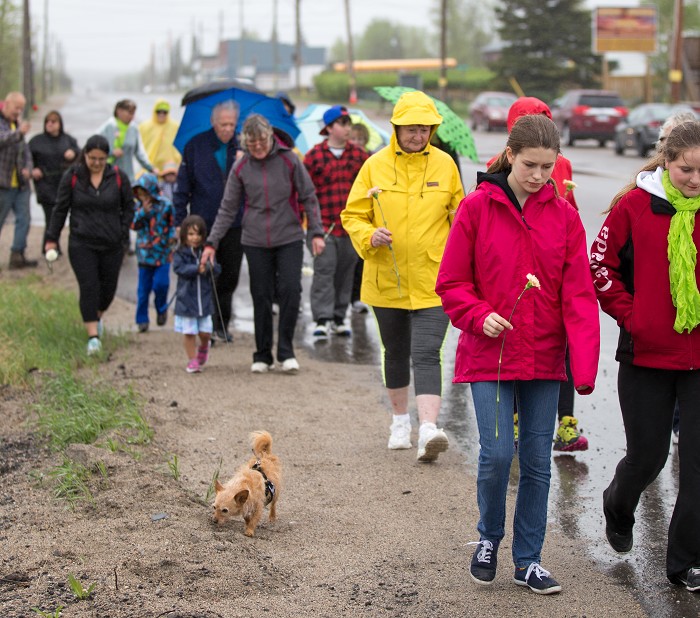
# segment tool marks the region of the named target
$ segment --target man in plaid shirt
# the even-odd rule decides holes
[[[328,109],[323,116],[324,128],[319,132],[327,138],[309,150],[303,161],[315,186],[326,236],[326,249],[314,261],[314,273],[310,296],[312,316],[316,323],[313,335],[318,339],[327,339],[330,331],[339,336],[351,336],[351,328],[345,324],[345,317],[351,297],[354,271],[358,257],[349,237],[341,225],[340,213],[345,207],[347,198],[356,176],[368,156],[365,151],[349,142],[351,119],[347,108],[337,105]]]
[[[26,259],[24,254],[26,247],[30,224],[30,187],[29,180],[32,169],[32,159],[25,137],[31,126],[22,116],[26,103],[25,97],[18,92],[10,92],[6,97],[0,113],[0,230],[11,210],[15,217],[14,239],[11,248],[9,269],[37,267],[38,261]]]

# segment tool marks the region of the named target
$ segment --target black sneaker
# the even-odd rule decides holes
[[[608,515],[605,506],[608,489],[603,492],[603,509],[606,522],[606,527],[605,529],[606,537],[611,547],[618,553],[626,553],[632,550],[633,543],[633,534],[631,529],[626,532],[621,532],[613,528],[609,521]]]
[[[544,569],[539,564],[532,562],[528,568],[516,568],[513,581],[517,585],[527,587],[535,593],[545,595],[557,593],[561,591],[561,587],[556,580],[552,578],[550,573]]]
[[[149,323],[139,323],[137,324],[138,332],[143,333],[147,332],[149,329]]]
[[[480,585],[488,585],[492,584],[495,578],[497,565],[497,554],[499,543],[498,541],[494,542],[487,540],[482,540],[476,543],[477,546],[472,557],[470,568],[470,574],[474,582]]]
[[[167,320],[167,310],[166,312],[160,313],[157,314],[157,319],[156,321],[158,326],[163,326],[166,324]]]
[[[691,568],[687,571],[687,575],[684,582],[688,591],[695,592],[700,592],[700,568]]]
[[[233,341],[233,337],[230,332],[226,331],[222,329],[216,329],[213,334],[214,338],[220,341],[229,343]]]

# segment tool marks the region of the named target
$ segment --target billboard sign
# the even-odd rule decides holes
[[[653,53],[657,52],[657,9],[653,6],[644,6],[640,7],[599,7],[594,10],[593,17],[593,53],[601,54],[607,52],[632,52]]]

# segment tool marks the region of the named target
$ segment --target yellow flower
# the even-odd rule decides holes
[[[563,182],[567,190],[568,191],[572,191],[577,188],[578,185],[574,181],[569,179],[565,179]]]
[[[380,188],[375,186],[370,189],[367,194],[367,198],[377,197],[379,193],[383,192]]]
[[[528,273],[526,277],[527,277],[528,282],[525,289],[528,289],[534,287],[540,289],[541,287],[540,283],[538,279],[534,274]]]

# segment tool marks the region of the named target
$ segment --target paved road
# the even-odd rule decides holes
[[[700,616],[700,598],[668,584],[665,578],[665,537],[676,493],[678,475],[676,449],[672,446],[667,467],[642,498],[637,515],[638,523],[635,529],[635,550],[622,560],[603,542],[602,492],[612,477],[615,465],[624,453],[624,435],[616,391],[617,364],[614,359],[618,328],[611,319],[601,313],[602,344],[599,376],[595,393],[587,397],[577,397],[576,414],[590,442],[591,449],[583,454],[554,456],[553,479],[550,503],[551,515],[566,532],[580,540],[581,550],[589,552],[597,559],[603,571],[619,579],[621,585],[635,589],[650,615],[657,617]],[[633,175],[643,162],[634,155],[616,156],[611,147],[600,149],[595,142],[581,142],[577,146],[565,148],[565,154],[572,160],[581,214],[590,242],[596,235],[602,222],[601,212],[607,207],[611,198]],[[351,317],[354,334],[352,338],[315,344],[310,336],[311,326],[308,296],[309,279],[304,279],[304,305],[298,328],[297,342],[317,358],[340,362],[379,364],[379,345],[372,318],[355,315]],[[468,386],[450,384],[457,332],[451,331],[446,350],[444,423],[463,449],[470,464],[477,464],[478,436]],[[83,142],[110,114],[115,101],[128,95],[121,93],[90,92],[69,97],[61,109],[67,130]],[[244,268],[241,284],[234,297],[235,330],[252,332],[252,311],[247,286],[247,273]],[[506,140],[505,133],[475,133],[476,144],[482,163],[501,150]],[[126,262],[120,283],[119,295],[134,300],[136,287],[136,265],[133,259]],[[137,121],[147,118],[158,95],[131,94],[138,104]],[[466,190],[473,184],[477,170],[484,168],[463,159],[462,170]],[[180,94],[167,97],[173,104],[173,117],[177,119],[182,115],[178,105]],[[39,209],[34,209],[37,221],[42,221]],[[581,582],[595,590],[592,582]]]

